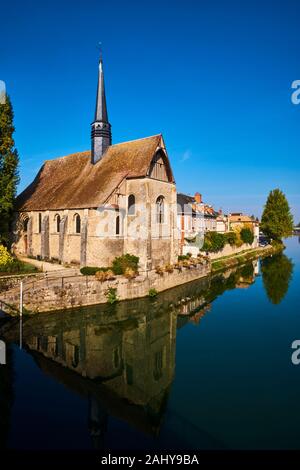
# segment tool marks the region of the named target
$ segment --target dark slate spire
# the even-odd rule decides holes
[[[102,157],[105,151],[111,144],[111,126],[108,121],[108,117],[105,93],[104,79],[103,64],[102,57],[100,54],[99,67],[98,82],[95,115],[95,121],[91,124],[92,128],[91,132],[92,142],[91,157],[92,163],[97,163]]]

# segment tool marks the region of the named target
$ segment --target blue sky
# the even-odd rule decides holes
[[[115,143],[160,133],[164,136],[179,191],[190,193],[201,192],[207,202],[226,211],[242,211],[259,215],[270,189],[280,187],[287,195],[297,223],[300,219],[300,158],[300,105],[291,104],[291,83],[300,78],[300,4],[299,0],[271,1],[193,0],[177,1],[148,1],[56,0],[40,2],[30,1],[1,2],[0,80],[5,81],[15,109],[16,142],[21,158],[21,190],[31,181],[44,160],[90,148],[90,124],[93,118],[97,80],[98,42],[102,40],[109,116]]]

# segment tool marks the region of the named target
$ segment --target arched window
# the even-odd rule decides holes
[[[80,234],[81,232],[81,220],[79,214],[75,214],[74,220],[75,224],[74,223],[75,227],[75,232],[76,234]]]
[[[26,232],[28,231],[29,218],[27,217],[23,222],[23,231]]]
[[[135,197],[132,193],[130,196],[129,194],[128,201],[128,215],[134,215],[135,213]]]
[[[159,196],[156,201],[156,215],[157,223],[161,224],[164,223],[164,198],[163,196]]]
[[[58,213],[55,217],[55,222],[56,232],[59,233],[60,231],[60,226],[61,218],[59,214]]]
[[[120,217],[119,214],[116,218],[116,235],[120,235]]]
[[[42,215],[40,212],[38,215],[38,233],[41,233],[42,229]]]

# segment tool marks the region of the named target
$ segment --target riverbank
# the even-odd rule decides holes
[[[277,246],[268,245],[265,247],[261,247],[250,250],[244,251],[237,254],[231,256],[227,256],[213,260],[211,264],[211,272],[213,273],[234,267],[244,264],[248,262],[256,259],[259,257],[264,257],[272,255],[283,251],[284,247],[283,243],[282,245],[275,245]]]
[[[269,256],[283,249],[283,246],[270,246],[252,249],[229,256],[194,264],[190,264],[171,271],[158,273],[155,270],[128,280],[123,276],[117,276],[112,280],[101,282],[94,276],[73,275],[67,276],[64,271],[64,276],[53,275],[40,278],[29,278],[23,284],[23,312],[32,314],[43,312],[62,310],[78,307],[94,305],[141,298],[153,295],[196,280],[207,277],[216,272],[236,267],[263,256]],[[18,314],[20,299],[20,288],[17,284],[12,288],[0,294],[1,309],[7,313],[14,315]]]

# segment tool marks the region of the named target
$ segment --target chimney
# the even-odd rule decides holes
[[[202,195],[198,192],[196,192],[194,196],[194,198],[197,204],[203,203],[202,202]]]

